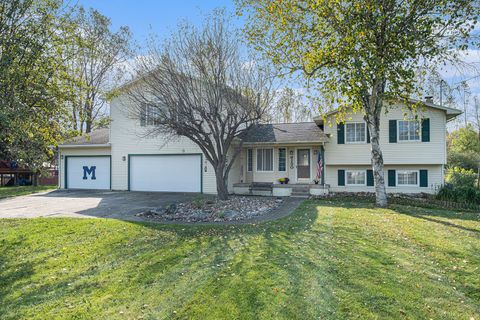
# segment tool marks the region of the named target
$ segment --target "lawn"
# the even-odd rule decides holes
[[[14,186],[12,187],[0,187],[0,199],[4,198],[24,195],[51,190],[58,188],[55,186]]]
[[[389,209],[375,209],[368,203],[308,200],[304,202],[292,215],[281,220],[263,224],[243,226],[184,226],[145,224],[99,219],[70,219],[0,220],[0,314],[2,319],[328,319],[480,319],[480,214],[394,206]]]

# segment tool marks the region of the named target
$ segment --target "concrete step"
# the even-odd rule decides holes
[[[304,194],[294,194],[292,193],[291,197],[298,198],[302,198],[307,199],[311,196],[310,195]]]
[[[292,196],[308,196],[306,197],[310,196],[310,193],[308,192],[296,192],[292,191]]]

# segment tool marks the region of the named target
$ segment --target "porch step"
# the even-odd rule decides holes
[[[307,190],[302,192],[296,191],[292,191],[292,196],[301,197],[307,197],[307,199],[310,195],[309,190]]]
[[[306,199],[310,197],[310,195],[309,194],[301,193],[293,193],[292,191],[291,197],[298,198],[304,198]]]

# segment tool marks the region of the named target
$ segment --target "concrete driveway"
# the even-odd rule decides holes
[[[142,219],[134,215],[149,209],[161,207],[170,204],[190,200],[198,194],[180,193],[136,192],[114,191],[66,190],[57,190],[54,191],[10,198],[0,200],[0,218],[22,218],[45,217],[97,217],[141,221]]]

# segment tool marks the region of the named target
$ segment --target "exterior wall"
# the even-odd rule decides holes
[[[181,154],[202,153],[200,149],[193,142],[186,138],[165,138],[160,136],[152,137],[153,136],[146,137],[152,128],[148,126],[144,127],[140,126],[140,121],[134,114],[132,106],[126,97],[118,97],[111,102],[110,109],[111,119],[112,117],[110,140],[111,144],[112,166],[112,190],[128,190],[128,154]],[[203,159],[203,193],[216,193],[216,187],[215,174],[213,168],[204,156]]]
[[[431,108],[425,108],[425,110],[418,110],[418,114],[419,118],[430,118],[430,142],[405,142],[389,143],[389,120],[402,120],[411,117],[411,113],[405,109],[400,105],[395,105],[386,115],[382,113],[380,125],[380,143],[382,150],[385,164],[446,164],[446,115],[444,111]],[[348,165],[371,164],[370,144],[364,143],[348,144],[345,140],[345,144],[337,144],[337,125],[333,116],[329,116],[326,121],[325,126],[325,133],[330,134],[330,142],[325,145],[325,162],[329,165]],[[347,118],[345,122],[363,122],[363,114],[357,113]]]
[[[97,148],[93,148],[82,147],[78,148],[60,148],[59,151],[59,181],[58,181],[60,190],[65,188],[65,156],[80,156],[103,155],[111,155],[111,149],[107,147]],[[113,170],[113,165],[112,168]]]
[[[436,193],[437,189],[443,184],[443,165],[386,165],[384,168],[385,178],[385,182],[387,193]],[[371,166],[359,165],[326,165],[325,174],[326,183],[330,185],[330,191],[335,192],[375,192],[374,186],[338,186],[338,170],[364,170],[371,169]],[[391,187],[388,186],[388,170],[421,170],[423,169],[428,170],[428,187],[401,186]]]
[[[242,169],[240,172],[241,179],[234,183],[243,182],[249,183],[254,182],[267,182],[278,183],[279,178],[287,177],[290,179],[290,183],[311,183],[316,175],[317,154],[313,151],[320,149],[320,145],[288,146],[258,145],[260,146],[244,147],[241,154],[238,159],[241,164]],[[310,149],[310,177],[309,181],[304,180],[299,182],[297,180],[297,149]],[[273,148],[273,171],[257,171],[256,149]],[[278,148],[286,148],[286,171],[278,171]],[[247,149],[253,149],[253,171],[247,171]],[[293,155],[289,154],[293,151]]]

